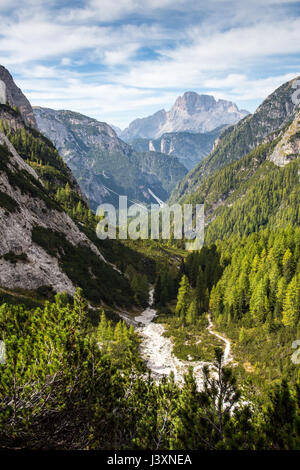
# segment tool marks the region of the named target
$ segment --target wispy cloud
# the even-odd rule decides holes
[[[33,104],[63,109],[72,109],[124,127],[131,119],[149,114],[163,107],[169,109],[177,95],[189,89],[233,100],[243,107],[253,110],[265,96],[281,83],[300,73],[300,25],[299,2],[291,0],[254,0],[248,3],[235,0],[214,0],[208,1],[176,0],[88,0],[79,3],[59,0],[23,0],[22,4],[14,0],[0,0],[1,31],[0,36],[0,63],[8,67]]]

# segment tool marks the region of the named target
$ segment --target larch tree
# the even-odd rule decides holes
[[[186,275],[183,275],[180,284],[178,292],[176,308],[175,309],[175,313],[181,317],[184,318],[188,309],[190,292],[190,288],[188,279]]]

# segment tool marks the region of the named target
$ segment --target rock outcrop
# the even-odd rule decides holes
[[[288,127],[282,136],[271,155],[270,154],[269,160],[276,164],[278,166],[285,166],[291,161],[299,157],[300,155],[300,112],[298,112],[295,117],[292,123]]]
[[[16,109],[22,116],[24,120],[27,125],[35,128],[37,127],[35,117],[30,103],[23,93],[20,88],[18,88],[13,79],[13,78],[6,68],[0,65],[0,104],[7,104],[11,107]]]

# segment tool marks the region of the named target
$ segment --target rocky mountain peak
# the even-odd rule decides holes
[[[189,114],[194,114],[198,112],[205,111],[209,111],[216,103],[215,97],[208,95],[200,95],[195,92],[188,91],[184,93],[184,95],[177,98],[173,107],[170,111],[170,113],[174,112],[176,109],[185,110]]]
[[[0,104],[7,104],[14,109],[16,107],[22,116],[26,124],[31,127],[37,128],[35,117],[30,103],[21,90],[15,83],[12,76],[5,67],[0,65]]]
[[[247,111],[238,109],[236,105],[230,101],[222,100],[217,100],[211,95],[199,94],[190,90],[177,98],[173,106],[168,112],[161,110],[148,117],[134,120],[119,136],[126,141],[130,142],[134,139],[140,138],[155,139],[160,138],[163,134],[173,132],[185,132],[200,133],[209,132],[221,126],[229,124],[234,124],[249,114]]]

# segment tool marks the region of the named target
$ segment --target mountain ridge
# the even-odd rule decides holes
[[[87,196],[93,209],[103,202],[115,202],[114,192],[122,195],[126,195],[131,199],[147,203],[154,202],[148,188],[162,200],[166,200],[174,186],[187,172],[186,168],[175,157],[153,152],[144,152],[138,153],[128,144],[122,141],[108,124],[72,111],[63,110],[59,111],[52,110],[48,108],[36,107],[34,110],[38,125],[44,134],[53,141],[62,156],[73,172],[82,190]]]
[[[266,139],[272,132],[276,131],[293,119],[294,114],[298,106],[292,100],[292,96],[294,92],[292,85],[299,78],[296,78],[285,83],[278,88],[266,98],[253,114],[246,117],[236,124],[225,129],[210,154],[203,160],[180,182],[174,190],[170,199],[171,201],[184,199],[188,194],[192,194],[205,178],[213,175],[215,171],[245,156]]]

